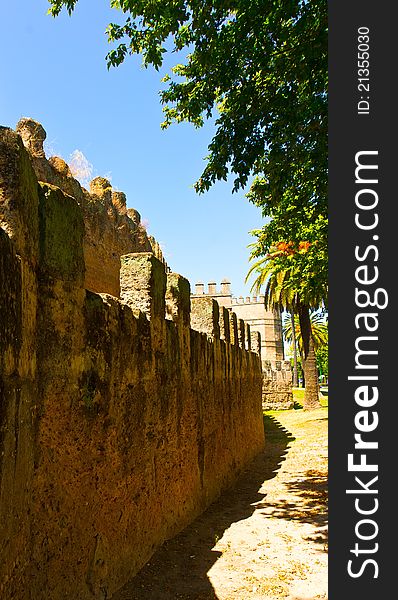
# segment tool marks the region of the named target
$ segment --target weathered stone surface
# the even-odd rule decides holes
[[[239,346],[243,349],[245,349],[246,345],[245,335],[246,333],[246,325],[244,320],[242,319],[238,319],[238,340]]]
[[[251,330],[250,326],[246,321],[245,324],[245,346],[247,350],[251,350]]]
[[[281,317],[280,310],[269,310],[265,304],[265,296],[261,296],[233,298],[228,280],[222,280],[219,292],[215,282],[209,282],[207,293],[203,283],[199,282],[195,284],[195,290],[191,300],[201,299],[201,301],[212,298],[218,303],[221,312],[227,308],[230,312],[229,338],[231,343],[255,352],[262,355],[264,373],[263,404],[264,408],[289,408],[293,405],[292,392],[292,379],[290,365],[284,360]],[[221,338],[224,339],[225,330],[222,317],[220,317]],[[284,365],[282,370],[280,364]]]
[[[139,214],[131,208],[130,216],[126,208],[126,198],[122,192],[113,191],[110,183],[106,178],[96,177],[90,184],[90,192],[84,189],[73,176],[68,166],[62,158],[52,156],[48,161],[44,154],[43,144],[46,134],[41,124],[32,119],[24,118],[17,124],[17,129],[29,154],[33,168],[38,180],[58,187],[67,194],[75,198],[82,210],[85,227],[84,245],[85,275],[85,287],[92,291],[111,294],[119,298],[120,291],[120,256],[132,252],[152,251],[152,247],[144,228],[140,224]]]
[[[84,225],[81,211],[75,199],[63,193],[59,188],[42,183],[39,189],[39,202],[40,236],[39,240],[40,254],[40,265],[42,277],[46,276],[56,279],[60,278],[64,280],[74,281],[78,285],[83,287],[85,270],[83,249]]]
[[[204,296],[213,297],[218,303],[220,307],[224,307],[237,314],[237,320],[242,319],[250,326],[252,331],[258,331],[261,335],[262,355],[264,359],[273,360],[283,360],[284,356],[282,334],[281,315],[279,310],[272,310],[265,306],[265,299],[263,295],[243,298],[242,296],[238,298],[232,296],[229,280],[224,279],[221,283],[219,292],[215,282],[209,282],[207,292],[203,283],[199,282],[195,285],[195,290],[192,296]],[[246,342],[249,337],[246,334]]]
[[[134,310],[138,310],[147,314],[150,319],[158,317],[165,319],[165,307],[166,275],[162,266],[152,253],[148,252],[144,253],[136,253],[124,255],[121,260],[121,299]]]
[[[292,371],[289,361],[272,361],[268,360],[263,362],[263,410],[278,410],[291,409],[294,405],[292,387]]]
[[[0,130],[0,191],[0,280],[0,395],[0,597],[5,600],[62,600],[66,599],[95,600],[108,598],[140,569],[160,544],[183,528],[210,504],[264,446],[261,404],[262,371],[259,355],[220,340],[218,311],[206,303],[201,314],[212,332],[209,337],[189,327],[189,289],[186,280],[175,274],[166,275],[164,265],[150,252],[128,254],[122,257],[122,299],[85,290],[84,261],[87,257],[87,232],[82,231],[86,207],[52,184],[39,187],[21,140],[11,130]],[[105,183],[97,182],[95,216],[102,210],[116,211],[113,194]],[[171,319],[164,319],[167,304]]]
[[[232,342],[231,341],[230,330],[230,319],[229,315],[230,315],[229,311],[224,307],[220,307],[220,335],[221,339],[228,343]]]
[[[230,313],[230,338],[231,344],[238,345],[239,345],[238,332],[238,326],[237,317],[235,313],[234,312]]]
[[[191,297],[191,325],[194,330],[205,333],[211,338],[220,338],[219,311],[219,306],[217,302],[211,298],[207,297],[202,298]]]
[[[18,123],[16,129],[17,133],[21,136],[25,146],[33,157],[38,158],[45,158],[45,154],[43,146],[46,137],[46,132],[41,124],[29,118],[22,118]]]
[[[18,588],[28,568],[32,551],[32,485],[37,448],[36,439],[39,404],[37,377],[37,349],[36,342],[37,320],[37,275],[39,233],[38,226],[38,185],[30,162],[20,137],[7,128],[0,128],[0,338],[0,567],[0,598],[5,588]],[[18,592],[13,597],[18,598]]]
[[[38,204],[37,181],[31,163],[20,138],[15,132],[8,128],[0,127],[0,225],[12,240],[19,254],[34,264],[38,254]]]
[[[252,331],[250,332],[251,344],[251,349],[252,351],[258,353],[261,357],[261,334],[257,331]]]
[[[180,324],[186,327],[190,327],[190,314],[191,310],[190,295],[190,285],[187,279],[176,273],[167,273],[166,298],[166,317],[172,320],[177,324]]]
[[[122,215],[126,215],[127,213],[127,200],[126,196],[123,192],[117,191],[113,191],[112,194],[111,199],[112,197],[112,203],[120,214]],[[139,220],[137,224],[139,224],[140,220]]]

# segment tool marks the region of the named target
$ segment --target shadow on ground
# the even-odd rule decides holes
[[[274,504],[268,500],[257,503],[257,508],[262,509],[270,517],[296,521],[313,525],[318,528],[310,539],[320,544],[326,549],[328,542],[328,532],[327,528],[328,520],[328,480],[326,471],[307,470],[301,476],[292,478],[291,480],[283,484],[286,490],[286,495],[289,494],[289,498],[297,497],[297,501],[278,499]],[[324,421],[327,417],[315,419],[315,421]],[[272,428],[275,425],[270,424]],[[277,436],[277,429],[275,433]]]
[[[258,455],[241,475],[233,488],[228,490],[198,518],[177,536],[163,544],[137,576],[111,597],[114,600],[217,600],[217,596],[206,575],[221,553],[212,549],[225,531],[231,524],[250,517],[265,495],[258,492],[264,481],[275,477],[286,454],[290,442],[295,440],[274,417],[264,416],[264,424],[266,435],[266,444],[265,451]]]
[[[291,493],[299,497],[297,502],[288,502],[281,500],[273,504],[268,502],[260,502],[257,506],[259,509],[264,508],[269,517],[297,521],[301,523],[308,523],[314,525],[319,528],[316,536],[310,538],[324,545],[328,542],[327,529],[328,518],[327,499],[327,474],[323,472],[307,471],[302,478],[285,483],[286,489],[289,494]]]

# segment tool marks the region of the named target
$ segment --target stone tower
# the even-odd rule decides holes
[[[195,284],[195,291],[192,297],[201,297],[206,296],[214,298],[220,305],[235,313],[238,319],[243,319],[250,327],[251,331],[258,331],[261,336],[261,354],[262,360],[280,361],[284,361],[284,351],[283,347],[281,315],[280,311],[267,309],[265,305],[265,300],[264,296],[242,297],[237,298],[232,296],[231,289],[231,283],[225,278],[221,283],[219,292],[215,282],[209,282],[207,293],[203,283],[199,282]]]

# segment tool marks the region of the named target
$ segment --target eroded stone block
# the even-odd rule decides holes
[[[256,331],[251,331],[250,335],[251,341],[251,350],[256,353],[260,355],[261,355],[261,336],[260,332]]]
[[[245,349],[245,347],[246,341],[245,343],[246,324],[244,320],[242,319],[238,319],[238,343],[240,347],[240,348]]]
[[[214,339],[220,339],[219,313],[219,305],[213,298],[205,297],[203,298],[191,297],[191,327],[197,331],[205,333],[210,337]]]
[[[165,319],[165,313],[166,276],[163,264],[150,252],[127,254],[121,257],[121,275],[120,279],[121,289],[121,299],[135,311],[142,311],[147,315],[149,319],[158,318]]]
[[[191,304],[190,299],[190,285],[188,280],[180,275],[175,273],[167,273],[166,294],[166,317],[172,320],[177,324],[187,327],[190,327],[190,308]]]
[[[237,317],[235,313],[234,312],[230,312],[229,316],[230,322],[230,340],[231,344],[238,345],[239,345],[238,334],[238,326]]]
[[[63,193],[61,189],[47,184],[41,184],[39,188],[39,221],[40,235],[39,239],[40,251],[40,270],[41,276],[70,281],[74,281],[78,286],[83,286],[85,268],[83,252],[84,225],[81,211],[75,199]]]
[[[230,315],[229,311],[224,307],[220,307],[220,338],[226,342],[226,343],[230,343],[230,319],[229,315]]]

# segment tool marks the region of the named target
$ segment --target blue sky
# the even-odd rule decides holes
[[[249,295],[251,287],[243,282],[248,269],[249,244],[253,239],[248,232],[263,225],[260,210],[249,203],[242,192],[232,195],[232,181],[218,183],[205,195],[196,195],[192,186],[202,171],[213,129],[211,123],[198,130],[187,124],[175,125],[162,132],[159,125],[163,119],[159,96],[161,74],[151,69],[142,69],[140,57],[129,58],[120,68],[107,70],[105,56],[109,48],[104,31],[110,21],[121,22],[121,14],[110,9],[108,0],[80,0],[71,19],[65,12],[56,19],[46,15],[48,4],[46,0],[15,0],[0,3],[0,19],[2,30],[0,45],[2,90],[0,94],[0,124],[14,128],[21,116],[29,116],[41,122],[47,133],[47,156],[59,155],[68,162],[74,150],[80,150],[93,166],[93,177],[99,175],[110,178],[114,188],[126,192],[128,207],[135,207],[147,224],[148,232],[158,240],[172,270],[186,276],[193,285],[197,280],[219,282],[225,277],[230,278],[234,295]]]

